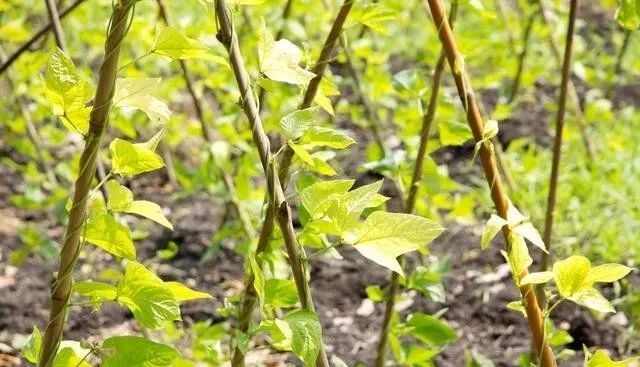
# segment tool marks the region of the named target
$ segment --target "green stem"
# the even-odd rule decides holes
[[[562,141],[567,99],[568,85],[571,75],[571,71],[573,44],[577,5],[577,0],[571,0],[570,5],[569,22],[567,31],[561,82],[560,87],[560,92],[558,98],[558,109],[556,119],[555,136],[553,150],[552,166],[549,181],[549,191],[548,193],[543,240],[547,247],[547,252],[543,252],[540,268],[545,271],[549,265],[552,235],[555,206],[562,149]],[[543,284],[539,288],[544,289]],[[545,302],[541,297],[540,301]],[[544,306],[543,302],[540,306]]]
[[[115,4],[105,45],[105,55],[100,70],[94,105],[90,115],[89,130],[85,139],[85,147],[80,159],[80,166],[79,175],[75,183],[75,190],[60,256],[60,264],[56,279],[52,286],[50,315],[44,335],[38,367],[48,367],[52,365],[62,339],[67,307],[71,296],[73,280],[72,276],[74,267],[81,248],[80,233],[87,215],[87,202],[92,180],[95,174],[98,154],[104,132],[108,123],[108,115],[112,104],[120,47],[132,16],[135,0],[125,0]]]
[[[590,161],[594,161],[596,157],[596,153],[587,131],[587,123],[581,106],[579,97],[572,81],[570,79],[567,86],[567,94],[572,104],[585,150],[588,156]],[[547,8],[543,0],[538,0],[538,5],[541,16],[547,28],[547,31],[552,51],[559,65],[562,61],[562,55],[560,47],[554,37],[554,24]]]
[[[426,112],[422,115],[422,128],[420,138],[420,142],[414,166],[411,182],[404,207],[405,213],[411,214],[414,210],[416,200],[418,191],[423,175],[423,164],[426,154],[429,135],[436,113],[439,91],[446,63],[445,51],[441,49],[433,74],[431,88],[431,92]],[[400,287],[400,281],[399,274],[392,272],[390,279],[390,284],[379,338],[377,348],[377,353],[375,367],[383,367],[386,361],[386,354],[392,318],[394,313],[396,295]],[[449,17],[449,22],[453,28],[457,14],[458,8],[458,0],[453,0]],[[400,258],[401,267],[404,265],[404,258]]]
[[[241,95],[242,106],[251,126],[253,142],[257,149],[267,182],[270,203],[275,210],[275,218],[281,230],[288,255],[290,265],[302,307],[309,310],[314,311],[313,301],[302,258],[300,254],[301,250],[300,245],[297,241],[293,227],[291,211],[278,176],[273,165],[269,140],[264,130],[252,89],[249,75],[246,69],[239,45],[237,35],[234,30],[230,11],[225,0],[216,0],[216,15],[219,27],[217,38],[225,47],[229,53],[230,61]],[[316,365],[320,367],[328,367],[329,365],[323,343],[321,343]]]

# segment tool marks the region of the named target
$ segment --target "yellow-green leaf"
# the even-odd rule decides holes
[[[136,200],[131,203],[130,207],[124,212],[140,215],[156,222],[172,230],[173,230],[172,224],[167,220],[162,211],[162,208],[157,204],[149,201],[143,200]]]
[[[114,106],[129,109],[141,109],[154,123],[164,124],[169,120],[171,112],[166,104],[151,95],[151,94],[157,87],[161,80],[160,78],[120,78],[116,80],[116,86],[114,98]]]
[[[117,138],[112,141],[109,147],[111,154],[112,168],[114,172],[124,176],[130,176],[158,169],[164,166],[162,158],[152,150],[141,144],[134,144]]]
[[[632,362],[640,360],[640,356],[634,357],[620,361],[613,361],[609,356],[605,350],[599,349],[590,356],[585,363],[585,367],[624,367],[631,366]]]
[[[588,288],[577,291],[567,298],[572,301],[578,304],[596,311],[604,313],[613,313],[616,311],[613,307],[609,302],[599,291],[592,287],[588,287]]]
[[[164,283],[172,293],[177,302],[182,302],[199,299],[212,299],[213,297],[209,294],[204,292],[193,290],[179,282],[166,282]]]
[[[84,237],[86,241],[95,245],[116,256],[131,260],[135,260],[136,252],[129,229],[117,221],[112,215],[105,211],[92,212],[88,219],[84,233]]]
[[[482,233],[481,240],[481,249],[485,249],[489,246],[490,242],[505,225],[507,225],[507,221],[500,217],[492,214],[490,218],[484,228]]]
[[[403,272],[396,258],[401,255],[424,246],[442,233],[443,229],[438,223],[415,215],[399,213],[389,213],[381,211],[376,211],[367,217],[357,237],[354,247],[365,257],[402,275]]]
[[[548,271],[544,271],[542,272],[538,272],[530,273],[524,276],[521,280],[521,285],[534,284],[542,284],[547,282],[552,279],[553,279],[554,275],[553,272]]]
[[[582,256],[572,256],[564,260],[557,261],[553,266],[553,271],[556,285],[561,296],[566,298],[570,297],[579,291],[589,287],[591,285],[585,283],[590,271],[590,261],[586,258]]]
[[[304,69],[299,66],[303,56],[302,51],[290,41],[283,39],[276,41],[267,29],[263,19],[260,35],[258,51],[260,64],[260,71],[270,79],[291,84],[303,85],[309,82],[316,75]]]
[[[159,32],[156,38],[152,51],[154,53],[176,59],[201,59],[211,61],[228,66],[226,59],[220,56],[213,55],[208,47],[195,40],[185,36],[175,29],[170,27],[163,27]]]
[[[592,284],[598,282],[613,282],[618,280],[624,277],[631,272],[632,268],[620,264],[610,263],[596,266],[591,268],[588,276],[585,282]]]

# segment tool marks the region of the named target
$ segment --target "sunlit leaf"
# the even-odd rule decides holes
[[[88,218],[84,232],[84,237],[86,241],[95,245],[116,256],[135,261],[136,251],[128,228],[117,221],[112,215],[105,211],[97,211],[92,213]]]
[[[225,58],[212,54],[209,48],[196,40],[187,37],[183,35],[176,29],[169,27],[163,27],[156,37],[152,51],[154,53],[176,59],[201,59],[210,61],[227,66],[228,64]]]
[[[173,347],[163,344],[157,343],[142,337],[132,336],[117,336],[106,339],[103,343],[102,349],[108,351],[102,359],[102,367],[158,367],[171,366],[173,361],[180,355]]]

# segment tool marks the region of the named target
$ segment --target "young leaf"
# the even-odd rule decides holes
[[[275,41],[271,34],[267,29],[263,19],[259,40],[258,51],[260,66],[260,71],[270,79],[291,84],[303,85],[309,82],[316,75],[298,66],[302,58],[302,52],[296,45],[285,39]]]
[[[134,262],[130,262],[127,266],[123,280],[118,284],[118,295],[117,300],[129,308],[139,323],[144,327],[152,329],[158,329],[163,327],[164,322],[169,321],[180,320],[180,311],[178,303],[171,290],[154,274],[148,270],[141,264]]]
[[[516,280],[516,283],[519,283],[523,273],[528,270],[528,267],[534,262],[530,255],[526,244],[523,237],[511,231],[509,238],[510,249],[509,253],[502,251],[501,252],[506,259]]]
[[[547,282],[552,279],[554,275],[553,272],[545,271],[541,272],[538,272],[530,273],[526,275],[522,278],[520,283],[521,285],[534,284],[542,284]]]
[[[293,352],[304,362],[306,366],[314,366],[318,355],[322,341],[322,329],[317,316],[314,312],[303,309],[299,309],[288,313],[283,319],[288,325],[292,333],[292,337],[291,344]]]
[[[199,299],[212,299],[213,297],[207,293],[194,290],[191,289],[181,283],[177,282],[164,282],[173,295],[177,302],[182,302]]]
[[[520,235],[538,247],[545,252],[547,252],[546,247],[539,233],[532,224],[527,217],[521,214],[518,210],[513,204],[509,203],[507,215],[507,220],[511,229],[516,233]]]
[[[39,362],[39,357],[42,344],[42,336],[40,330],[34,326],[32,332],[26,340],[22,348],[22,353],[25,359],[31,363],[36,364]]]
[[[482,233],[481,240],[481,249],[484,249],[488,247],[491,241],[504,226],[508,224],[508,222],[502,218],[496,215],[492,214],[490,218],[484,228]]]
[[[261,312],[264,312],[264,305],[265,307],[264,297],[265,279],[261,269],[257,261],[254,256],[249,256],[250,264],[251,271],[254,277],[253,287],[254,287],[260,303],[260,308]]]
[[[58,351],[54,359],[53,367],[92,367],[87,361],[83,360],[83,356],[78,356],[75,352],[73,348],[69,347],[65,347]]]
[[[115,180],[110,180],[105,184],[109,197],[107,207],[110,211],[119,212],[124,212],[132,214],[136,214],[152,220],[172,230],[173,230],[172,224],[167,220],[162,211],[162,208],[157,204],[149,201],[141,200],[133,201],[133,193],[127,188],[123,186]]]
[[[407,325],[410,329],[411,335],[426,343],[434,345],[443,345],[457,340],[457,335],[454,329],[445,322],[433,316],[422,313],[415,313],[408,320]]]
[[[286,308],[295,306],[298,303],[299,299],[294,281],[290,279],[269,279],[265,282],[264,291],[264,300],[265,304],[268,304],[278,308]]]
[[[220,56],[211,54],[209,48],[197,41],[183,35],[175,29],[170,27],[163,27],[158,34],[155,40],[152,52],[161,55],[169,57],[173,59],[201,59],[215,62],[216,63],[229,66],[226,59]]]
[[[396,258],[400,255],[424,246],[442,233],[443,229],[438,223],[415,215],[399,213],[391,213],[376,211],[367,217],[361,229],[354,246],[363,256],[404,276],[403,272]]]
[[[473,138],[471,131],[467,124],[451,120],[441,119],[438,124],[438,128],[440,136],[440,141],[443,146],[451,145],[456,146],[464,144],[467,141]]]
[[[590,270],[590,261],[586,258],[582,256],[571,256],[569,258],[555,262],[553,266],[553,271],[556,285],[561,296],[567,298],[579,291],[589,287],[589,284],[585,284],[584,280],[588,277]]]
[[[324,213],[329,202],[330,196],[344,194],[353,186],[355,180],[337,180],[335,181],[321,181],[304,188],[300,193],[300,199],[302,204],[310,215],[312,219],[316,219]]]
[[[109,147],[111,155],[112,168],[114,172],[126,177],[155,170],[165,166],[162,158],[152,150],[147,148],[142,144],[134,144],[117,138],[112,141]]]
[[[84,239],[88,242],[93,244],[116,256],[131,260],[135,260],[136,255],[136,251],[128,228],[117,221],[112,215],[105,211],[94,211],[88,218],[84,232]]]
[[[624,367],[631,366],[632,362],[640,360],[640,356],[634,357],[620,361],[613,361],[609,356],[605,350],[599,349],[585,361],[585,367]]]
[[[143,200],[137,200],[132,202],[130,207],[125,211],[128,213],[137,214],[141,216],[145,217],[158,223],[172,230],[173,230],[172,224],[167,220],[162,211],[162,208],[157,204],[149,201]]]
[[[335,129],[320,127],[311,127],[305,131],[300,142],[303,145],[307,147],[329,147],[337,149],[343,149],[348,147],[351,145],[356,143],[356,141],[344,133]]]
[[[106,367],[158,367],[171,366],[173,361],[180,355],[174,348],[164,344],[157,343],[142,337],[132,336],[117,336],[106,339],[103,343],[102,349],[109,352],[103,354],[101,366]]]
[[[631,272],[632,268],[619,264],[611,263],[596,266],[591,268],[589,274],[586,279],[585,282],[592,284],[598,282],[613,282],[618,280],[626,276]]]
[[[157,87],[160,82],[161,78],[120,78],[116,80],[116,89],[114,97],[114,106],[124,108],[130,108],[142,110],[154,123],[164,124],[169,120],[171,112],[166,104],[151,95],[151,94]]]
[[[283,117],[280,121],[280,127],[284,134],[287,140],[298,140],[304,133],[317,119],[318,111],[318,106],[295,111]]]
[[[606,298],[597,290],[595,288],[589,287],[590,288],[583,289],[576,292],[567,298],[572,301],[578,304],[596,311],[604,313],[613,313],[616,311]]]
[[[85,281],[83,282],[79,282],[74,284],[74,290],[81,295],[89,298],[93,301],[98,301],[102,302],[115,300],[117,296],[117,288],[110,284],[102,282],[92,281]]]

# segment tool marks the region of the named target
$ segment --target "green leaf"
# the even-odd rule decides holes
[[[620,264],[610,263],[596,266],[591,268],[589,274],[584,282],[591,284],[598,282],[613,282],[618,280],[626,276],[631,272],[632,268]]]
[[[105,211],[94,211],[89,215],[84,232],[84,239],[88,242],[93,244],[116,256],[131,260],[135,260],[136,255],[136,251],[128,228],[117,221],[112,215]]]
[[[556,285],[561,296],[566,298],[570,297],[580,290],[590,287],[590,285],[583,282],[588,277],[590,270],[590,261],[586,258],[582,256],[571,256],[569,258],[555,262],[553,266],[553,271]]]
[[[161,80],[160,78],[120,78],[116,80],[116,86],[114,98],[114,106],[129,109],[138,109],[142,111],[155,123],[164,124],[169,120],[171,112],[166,104],[158,99],[152,96],[151,93],[156,90]]]
[[[590,287],[588,288],[579,290],[566,298],[578,304],[596,311],[604,313],[613,313],[616,311],[606,298],[597,290],[594,288]]]
[[[249,262],[252,273],[254,277],[253,285],[259,300],[261,312],[264,312],[264,307],[265,303],[264,301],[265,283],[265,279],[261,269],[255,257],[251,255],[249,258]]]
[[[585,367],[625,367],[630,366],[632,362],[640,360],[640,356],[631,358],[621,361],[613,361],[609,356],[605,350],[599,349],[585,362]]]
[[[117,288],[110,284],[102,282],[92,281],[85,281],[83,282],[78,282],[74,284],[74,290],[78,293],[95,301],[112,301],[116,299],[117,295]]]
[[[144,327],[152,329],[158,329],[163,327],[164,322],[169,321],[180,320],[180,310],[177,301],[170,288],[166,285],[154,274],[148,270],[141,264],[132,262],[127,265],[124,278],[118,285],[118,296],[117,300],[129,308],[138,322]]]
[[[107,191],[108,197],[107,210],[115,212],[123,212],[129,209],[133,200],[133,193],[129,189],[122,185],[117,181],[112,179],[108,181],[105,185]]]
[[[418,249],[430,242],[442,232],[443,228],[437,223],[415,215],[399,213],[389,213],[381,211],[376,211],[367,217],[361,229],[354,246],[363,256],[404,276],[403,272],[396,258],[404,253]]]
[[[451,120],[441,119],[438,124],[439,133],[440,137],[440,141],[443,146],[451,145],[456,146],[461,145],[472,138],[471,130],[467,124]]]
[[[48,100],[52,105],[54,114],[61,117],[63,124],[72,131],[81,133],[83,134],[87,132],[89,125],[89,115],[91,108],[85,106],[85,99],[87,92],[87,88],[86,83],[80,80],[78,73],[72,61],[61,50],[56,49],[49,59],[45,75],[45,94]]]
[[[354,20],[384,35],[389,35],[388,24],[398,17],[395,11],[380,4],[367,4],[362,7],[362,10],[356,9],[350,17]]]
[[[25,359],[31,363],[36,364],[39,362],[39,358],[40,352],[42,345],[42,335],[38,328],[34,326],[32,332],[26,340],[22,348],[22,353]]]
[[[481,249],[484,249],[488,247],[491,241],[504,226],[508,224],[508,222],[502,218],[496,215],[492,214],[490,218],[484,228],[482,233],[481,240]]]
[[[542,284],[547,282],[552,279],[554,276],[553,272],[547,271],[539,272],[530,273],[526,275],[522,278],[520,283],[521,285],[534,284]]]
[[[164,166],[162,158],[152,150],[141,144],[135,144],[116,138],[110,145],[112,168],[114,172],[126,177],[158,169]]]
[[[317,119],[318,112],[319,108],[316,106],[305,109],[295,111],[283,117],[280,121],[280,127],[284,134],[287,140],[298,140],[304,133]]]
[[[210,299],[214,298],[209,294],[204,292],[193,290],[179,282],[164,282],[173,295],[177,302],[182,302],[199,299]]]
[[[320,216],[322,216],[328,205],[331,195],[340,194],[345,194],[354,184],[355,180],[337,180],[333,181],[328,181],[318,182],[307,187],[302,190],[299,195],[302,204],[310,215],[312,219],[316,219]]]
[[[315,163],[312,156],[305,149],[305,148],[289,140],[288,144],[290,148],[294,151],[295,155],[299,158],[305,163],[313,167]]]
[[[518,210],[510,201],[507,214],[507,220],[511,229],[516,233],[528,240],[536,246],[545,252],[547,252],[546,247],[540,235],[528,218],[521,214]]]
[[[269,279],[265,282],[264,289],[264,300],[265,304],[272,305],[273,307],[282,308],[293,307],[298,303],[299,299],[296,286],[294,281],[290,279]]]
[[[619,24],[623,27],[627,29],[634,30],[640,28],[640,3],[636,0],[618,0],[619,6],[615,14],[615,18]]]
[[[529,266],[534,262],[530,255],[526,244],[523,237],[511,231],[509,238],[510,249],[509,253],[502,251],[501,252],[507,261],[517,282],[522,278],[523,274],[527,271]]]
[[[142,337],[132,336],[117,336],[106,339],[103,343],[102,349],[110,351],[104,354],[101,365],[103,367],[156,367],[171,366],[173,361],[180,355],[173,347],[167,345],[154,342]]]
[[[71,347],[66,347],[59,350],[55,357],[53,364],[53,367],[92,367],[90,364],[82,359],[85,356],[78,356]]]
[[[162,208],[157,204],[149,201],[143,200],[137,200],[132,202],[130,207],[125,211],[128,213],[137,214],[147,218],[156,222],[172,230],[173,230],[172,224],[167,220],[162,211]]]
[[[109,198],[107,207],[110,211],[119,212],[123,212],[140,215],[156,222],[172,230],[173,230],[172,224],[167,220],[162,211],[162,209],[158,204],[144,200],[133,200],[133,194],[130,190],[119,183],[115,180],[110,180],[105,184]]]
[[[304,85],[314,78],[315,74],[304,69],[299,66],[303,55],[301,50],[291,42],[285,39],[275,41],[273,37],[266,27],[263,19],[262,21],[258,49],[259,60],[260,64],[260,71],[270,79],[291,84]]]
[[[407,325],[410,329],[411,334],[418,339],[426,343],[433,345],[443,345],[457,340],[457,335],[454,329],[445,322],[433,316],[422,313],[414,313],[407,322]]]
[[[308,366],[314,366],[319,352],[322,341],[322,329],[317,316],[314,312],[303,309],[299,309],[288,313],[283,319],[288,325],[292,333],[292,338],[291,345],[294,353]]]
[[[154,53],[176,59],[201,59],[215,62],[216,63],[229,66],[226,59],[220,56],[211,54],[209,48],[202,44],[196,40],[187,37],[183,35],[175,29],[170,27],[163,27],[156,37],[152,51]]]
[[[313,147],[329,147],[337,149],[343,149],[348,147],[351,145],[356,143],[356,141],[344,133],[334,129],[314,126],[307,129],[302,136],[300,143],[305,146],[310,148]]]

